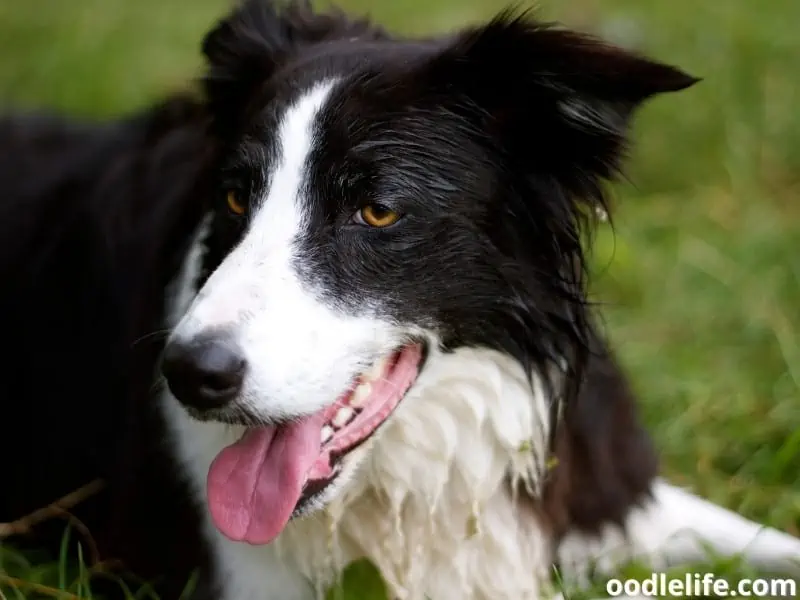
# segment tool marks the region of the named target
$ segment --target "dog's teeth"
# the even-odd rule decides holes
[[[389,357],[385,355],[372,365],[370,369],[363,374],[363,379],[367,382],[376,381],[382,378],[388,366]]]
[[[361,408],[365,405],[368,398],[372,391],[371,384],[367,382],[359,385],[353,393],[348,403],[351,406],[356,409]]]
[[[343,407],[336,413],[332,421],[333,426],[337,428],[341,428],[349,422],[355,414],[353,409],[349,407]]]
[[[325,425],[321,431],[321,440],[322,444],[327,443],[332,437],[334,432],[331,426]]]

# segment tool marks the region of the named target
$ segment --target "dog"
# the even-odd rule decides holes
[[[268,0],[246,0],[205,37],[202,98],[177,97],[131,118],[109,123],[78,123],[37,115],[9,117],[0,127],[0,178],[6,187],[2,210],[2,276],[15,287],[2,300],[3,330],[12,355],[0,380],[5,422],[30,428],[31,443],[5,476],[15,490],[0,499],[0,518],[19,516],[99,476],[107,487],[74,510],[93,533],[98,558],[118,558],[169,598],[177,598],[194,567],[198,568],[193,597],[227,600],[311,600],[336,582],[346,564],[366,557],[378,568],[393,598],[527,599],[552,597],[551,570],[580,585],[595,569],[609,574],[630,558],[648,559],[655,568],[704,559],[709,548],[765,568],[796,569],[800,540],[744,519],[659,479],[656,453],[637,416],[635,399],[603,335],[587,293],[586,244],[598,214],[611,214],[603,187],[619,173],[632,116],[649,97],[690,87],[696,80],[682,71],[512,11],[449,35],[409,40],[333,9],[317,12],[302,1],[279,6]]]

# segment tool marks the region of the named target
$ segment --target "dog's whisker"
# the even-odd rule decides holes
[[[131,348],[142,342],[150,339],[168,336],[171,330],[169,329],[160,329],[162,330],[157,330],[144,335],[138,338],[131,343]]]

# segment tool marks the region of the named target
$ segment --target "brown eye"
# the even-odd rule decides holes
[[[235,215],[239,216],[243,215],[246,211],[246,205],[242,202],[238,191],[234,190],[228,190],[226,197],[227,206],[231,213]]]
[[[401,218],[400,214],[380,204],[370,204],[361,209],[357,214],[358,218],[366,225],[377,228],[384,228],[393,225]]]

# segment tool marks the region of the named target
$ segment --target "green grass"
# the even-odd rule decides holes
[[[594,297],[604,303],[606,327],[639,392],[645,419],[659,445],[668,477],[753,519],[800,534],[800,170],[800,39],[795,28],[800,19],[800,2],[793,0],[702,2],[695,0],[554,0],[544,5],[543,14],[637,47],[705,79],[703,83],[683,93],[653,101],[638,118],[628,181],[615,188],[616,228],[599,232],[595,260]],[[48,106],[79,114],[111,115],[140,106],[185,84],[200,68],[199,39],[229,2],[220,0],[0,0],[0,102],[22,106]],[[380,4],[367,0],[345,0],[344,6],[366,11],[397,29],[414,33],[438,30],[492,14],[499,6],[494,0],[395,0]],[[44,564],[0,548],[0,573],[49,586],[68,587],[79,574],[67,574],[62,560]],[[370,573],[360,564],[348,576],[349,599],[379,600],[381,591],[365,592]],[[88,596],[73,585],[71,598]]]

